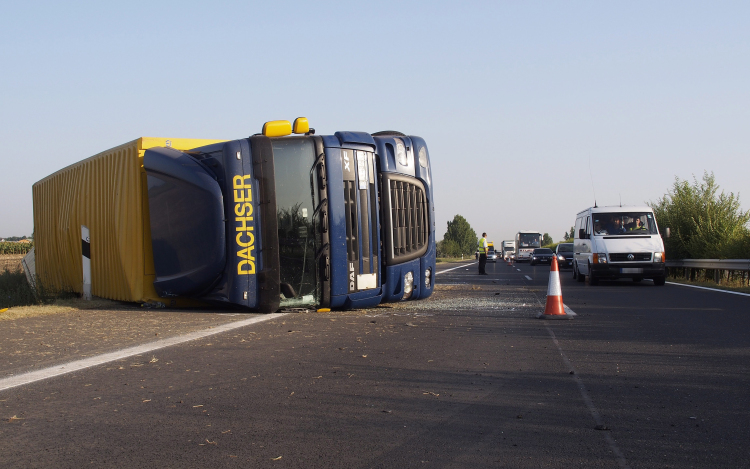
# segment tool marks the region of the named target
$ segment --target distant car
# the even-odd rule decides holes
[[[497,252],[493,249],[489,249],[487,255],[487,261],[490,262],[496,262],[497,260]]]
[[[572,268],[573,264],[574,251],[574,247],[573,243],[561,243],[557,245],[555,253],[557,257],[558,263],[559,268]]]
[[[555,255],[551,249],[547,248],[537,248],[533,250],[530,256],[530,265],[543,264],[541,263],[551,264],[552,260]]]

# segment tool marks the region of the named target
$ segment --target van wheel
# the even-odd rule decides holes
[[[599,279],[595,276],[591,270],[591,268],[589,265],[589,282],[591,286],[595,286],[599,284]]]
[[[575,265],[574,264],[572,271],[572,277],[574,280],[577,279],[577,273]]]
[[[577,265],[575,269],[577,272],[577,278],[576,278],[578,282],[585,282],[585,275],[581,274],[577,267]]]
[[[655,287],[656,286],[661,286],[665,285],[665,277],[663,276],[659,276],[661,277],[656,277],[653,279]]]

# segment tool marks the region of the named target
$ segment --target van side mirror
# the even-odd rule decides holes
[[[580,230],[579,228],[578,238],[580,239],[584,239],[588,238],[586,236],[585,230],[586,229],[582,228]]]
[[[671,236],[671,231],[669,227],[667,227],[665,231],[665,234],[666,238],[670,238]]]

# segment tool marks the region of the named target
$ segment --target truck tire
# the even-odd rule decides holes
[[[665,276],[658,276],[660,277],[656,277],[653,279],[655,287],[656,286],[664,286],[665,284]]]

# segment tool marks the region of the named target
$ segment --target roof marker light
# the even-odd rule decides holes
[[[299,117],[294,120],[293,126],[293,133],[298,134],[304,134],[309,132],[310,130],[308,119],[304,117]]]
[[[267,122],[263,125],[262,134],[268,137],[277,137],[289,135],[292,133],[292,126],[290,122],[285,120],[279,120],[275,121],[271,121]]]

